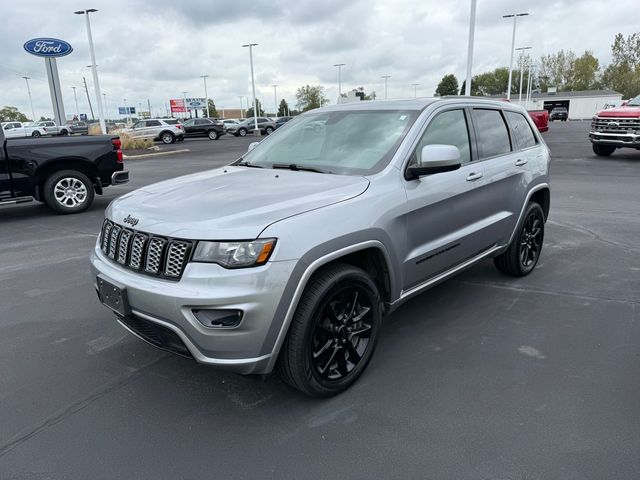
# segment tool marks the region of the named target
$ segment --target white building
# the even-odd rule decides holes
[[[586,91],[579,91],[534,93],[528,104],[526,105],[524,92],[521,104],[528,110],[540,110],[545,109],[550,112],[554,107],[565,107],[568,109],[569,119],[575,120],[580,119],[590,119],[599,111],[603,109],[607,106],[620,106],[623,97],[620,93],[610,90],[588,90]],[[518,94],[512,94],[511,102],[518,104]]]

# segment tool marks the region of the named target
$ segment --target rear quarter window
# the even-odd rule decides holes
[[[523,149],[532,147],[537,144],[537,140],[533,132],[529,123],[523,114],[507,111],[505,114],[510,124],[514,139],[517,144],[518,148]]]

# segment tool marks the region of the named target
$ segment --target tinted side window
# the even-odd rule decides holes
[[[511,145],[508,130],[500,111],[487,109],[474,109],[473,114],[474,124],[478,142],[479,154],[481,158],[486,158],[507,153],[511,151]]]
[[[469,136],[465,113],[462,109],[457,109],[443,112],[439,114],[431,121],[421,139],[415,151],[409,164],[412,165],[416,164],[423,147],[430,144],[440,144],[456,146],[459,150],[462,163],[471,161]]]
[[[196,121],[195,119],[195,124],[198,125],[208,125],[210,122],[208,120],[202,119],[197,119]]]
[[[522,114],[514,112],[505,112],[511,126],[514,138],[517,144],[520,149],[528,148],[536,145],[537,141],[529,123]]]
[[[156,120],[148,120],[146,123],[147,126],[150,127],[160,126],[161,125],[160,121]]]

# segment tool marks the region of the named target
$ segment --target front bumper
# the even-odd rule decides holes
[[[97,246],[91,254],[91,265],[94,278],[99,274],[124,286],[133,317],[162,326],[178,336],[192,357],[199,362],[243,374],[268,373],[274,346],[270,332],[274,329],[279,330],[285,318],[277,318],[276,311],[297,261],[269,262],[263,267],[229,270],[214,264],[188,263],[180,281],[172,281],[143,275],[123,268],[107,258]],[[239,326],[232,328],[213,328],[204,326],[192,313],[196,309],[236,309],[244,312]],[[126,319],[119,318],[121,324],[137,335],[143,337],[127,325]]]
[[[640,148],[640,134],[635,134],[623,132],[617,133],[605,133],[597,131],[590,131],[589,138],[592,143],[622,147]]]

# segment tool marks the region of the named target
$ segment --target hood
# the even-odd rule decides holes
[[[282,219],[349,199],[362,194],[370,183],[365,177],[314,173],[310,172],[226,166],[222,168],[181,177],[144,187],[123,196],[113,202],[107,211],[107,216],[115,222],[125,226],[123,220],[129,215],[139,220],[134,229],[159,235],[189,239],[231,240],[256,238],[265,227]]]
[[[613,117],[622,118],[636,118],[640,117],[640,106],[623,106],[600,111],[597,115],[598,117],[607,118]]]

